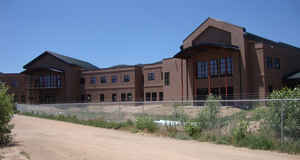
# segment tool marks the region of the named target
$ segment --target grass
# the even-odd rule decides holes
[[[29,154],[27,152],[23,151],[19,153],[24,156],[28,159],[31,159]]]

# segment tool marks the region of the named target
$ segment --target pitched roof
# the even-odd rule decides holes
[[[25,68],[38,59],[42,56],[46,54],[48,54],[55,57],[64,62],[68,64],[77,66],[83,68],[81,69],[90,70],[99,69],[98,67],[94,65],[84,61],[80,60],[70,57],[66,56],[50,51],[45,51],[45,52],[30,62],[28,64],[24,65],[24,69]]]
[[[298,73],[295,73],[287,77],[288,80],[296,79],[300,79],[300,72],[296,72]]]
[[[182,41],[185,41],[194,33],[200,28],[202,28],[200,27],[208,21],[208,20],[212,20],[218,22],[228,24],[236,27],[239,28],[243,29],[245,32],[246,29],[244,27],[233,24],[226,22],[222,21],[209,17],[204,21],[194,30]]]

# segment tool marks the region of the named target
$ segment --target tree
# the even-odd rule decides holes
[[[3,83],[0,83],[0,146],[2,146],[6,145],[10,143],[12,139],[11,132],[12,127],[13,129],[13,125],[9,124],[9,123],[12,118],[14,113],[13,110],[13,96],[7,93],[8,89]]]

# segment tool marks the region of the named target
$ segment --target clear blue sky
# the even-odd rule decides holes
[[[20,72],[25,64],[46,50],[54,51],[69,56],[87,61],[99,67],[106,67],[118,64],[126,64],[149,63],[173,56],[178,51],[183,39],[208,17],[211,17],[245,27],[247,31],[267,38],[276,41],[282,41],[300,47],[300,1],[296,0],[254,0],[250,1],[238,0],[209,0],[205,1],[195,0],[122,0],[118,1],[112,0],[107,1],[97,0],[50,0],[46,1],[42,0],[0,0],[0,53],[1,57],[0,62],[0,72]]]

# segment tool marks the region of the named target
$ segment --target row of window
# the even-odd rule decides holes
[[[34,82],[34,87],[39,88],[61,88],[62,86],[61,79],[60,75],[55,75],[49,74],[51,75],[40,76],[38,80],[37,78]]]
[[[111,78],[111,82],[114,83],[118,82],[118,76],[116,75],[112,75]],[[100,83],[102,84],[107,83],[107,77],[105,76],[101,76],[100,79]],[[123,82],[129,82],[130,80],[130,75],[124,75],[123,78]],[[96,84],[96,77],[91,77],[90,80],[90,84]],[[81,83],[82,84],[84,84],[84,80],[82,78]]]
[[[275,58],[267,56],[265,60],[267,61],[265,62],[267,66],[268,69],[273,69],[271,68],[276,69],[280,69],[280,58]]]
[[[224,87],[220,87],[222,88],[211,88],[210,92],[212,92],[210,93],[216,96],[220,96],[225,99],[229,99],[233,98],[233,87],[227,87],[227,89]],[[198,101],[200,99],[206,99],[206,98],[209,93],[209,92],[208,88],[197,88],[197,93],[196,91]]]
[[[20,101],[22,103],[26,103],[26,96],[24,95],[20,96],[20,100],[19,101],[19,96],[15,95],[14,98],[14,102],[19,102]]]
[[[164,73],[165,79],[165,81],[164,82],[167,87],[170,83],[170,72],[166,72]],[[155,73],[151,72],[149,72],[148,75],[148,79],[149,81],[154,80],[155,80]],[[111,81],[112,83],[116,83],[118,81],[118,77],[116,75],[112,75],[111,77]],[[100,83],[103,84],[107,83],[107,79],[106,76],[101,76],[100,79]],[[124,75],[123,80],[123,82],[129,82],[130,80],[130,76],[128,75]],[[96,84],[97,80],[96,81],[96,77],[91,77],[90,80],[90,84]],[[80,80],[80,84],[84,84],[85,82],[83,78]],[[163,78],[163,72],[161,72],[161,81]]]
[[[210,76],[214,77],[219,76],[231,76],[232,74],[233,63],[232,62],[232,57],[222,57],[222,58],[210,60],[209,62],[205,61],[203,61],[197,62],[197,78],[199,79],[203,79],[208,78],[208,69],[210,66]]]
[[[148,80],[150,81],[155,80],[155,73],[153,72],[149,72],[148,75]],[[163,80],[163,73],[162,71],[160,76],[161,80]]]
[[[132,98],[132,93],[121,93],[121,101],[132,101],[133,97]],[[111,97],[111,101],[113,102],[117,102],[117,94],[115,93],[113,93]],[[99,100],[100,102],[104,102],[106,98],[104,94],[100,94],[99,96]],[[92,96],[90,95],[88,95],[87,98],[88,101],[91,101],[92,100]],[[84,100],[84,96],[82,99]]]
[[[145,100],[148,101],[157,101],[157,92],[154,92],[150,93],[152,92],[148,92],[146,93],[145,94]],[[159,101],[163,101],[163,92],[159,92],[159,96],[158,99]]]

